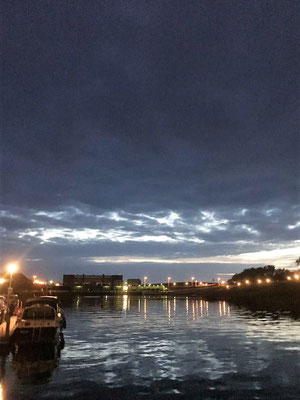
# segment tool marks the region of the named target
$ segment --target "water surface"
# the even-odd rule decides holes
[[[0,393],[3,399],[96,399],[173,398],[210,399],[300,399],[300,321],[294,320],[287,314],[260,312],[255,313],[231,306],[225,302],[210,302],[188,298],[151,298],[122,296],[97,298],[77,298],[71,307],[66,307],[67,327],[65,334],[65,347],[61,353],[47,349],[29,349],[30,356],[25,355],[2,357],[2,380]]]

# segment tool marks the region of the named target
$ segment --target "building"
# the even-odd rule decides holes
[[[76,287],[97,288],[101,289],[105,287],[114,288],[118,286],[123,286],[123,275],[89,275],[81,274],[79,275],[63,275],[63,285],[69,287]]]
[[[141,279],[127,279],[127,282],[128,286],[137,286],[141,285]]]

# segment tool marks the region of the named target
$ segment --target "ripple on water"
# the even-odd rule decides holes
[[[102,299],[88,300],[66,309],[68,328],[65,335],[66,346],[62,353],[59,367],[52,373],[47,382],[23,385],[21,381],[15,378],[15,374],[8,361],[7,372],[2,384],[7,386],[7,399],[32,398],[37,394],[39,398],[71,398],[135,398],[129,396],[156,398],[167,395],[172,397],[197,398],[200,392],[203,398],[258,398],[262,399],[283,398],[297,398],[300,375],[300,322],[291,319],[286,315],[263,313],[252,314],[223,302],[212,303],[196,299],[182,298],[163,299],[153,298],[138,298],[124,299],[115,297],[108,300]],[[9,384],[13,379],[14,385]]]

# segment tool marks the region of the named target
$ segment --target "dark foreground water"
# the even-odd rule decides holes
[[[58,349],[32,348],[14,355],[2,356],[0,399],[85,399],[181,399],[300,399],[300,321],[291,319],[288,314],[253,313],[229,305],[225,302],[208,302],[186,298],[141,298],[124,296],[93,299],[79,299],[70,307],[65,308],[68,326],[65,332],[65,346],[60,355]]]

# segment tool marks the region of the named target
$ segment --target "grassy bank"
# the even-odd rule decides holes
[[[202,288],[196,289],[187,293],[181,292],[183,293],[176,292],[177,295],[186,295],[200,297],[206,300],[214,301],[215,300],[226,300],[233,304],[246,306],[253,309],[271,311],[289,311],[295,314],[300,314],[300,282],[276,282],[269,285],[258,286],[258,285],[239,287],[231,287],[229,290],[224,287]]]

